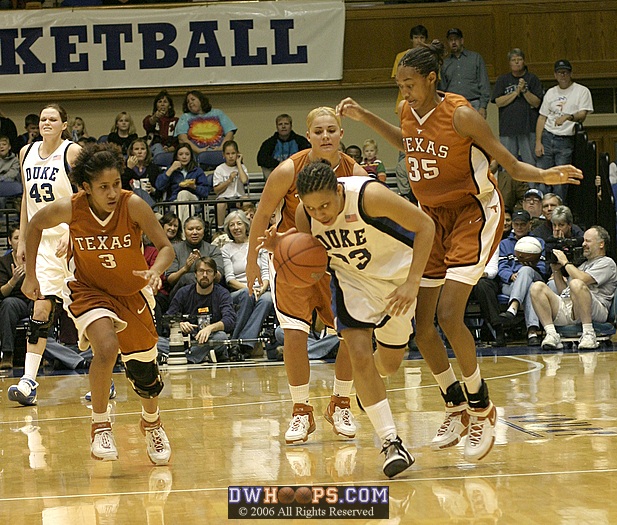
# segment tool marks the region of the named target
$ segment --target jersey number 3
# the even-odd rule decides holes
[[[104,268],[111,269],[116,268],[117,266],[114,255],[110,253],[104,253],[106,254],[102,254],[98,255],[98,258],[101,259],[101,263]]]
[[[30,188],[29,196],[37,203],[54,201],[55,199],[53,192],[53,186],[49,183],[43,183],[39,185],[35,184]]]
[[[419,160],[414,157],[408,157],[409,171],[408,170],[409,181],[416,182],[422,179],[433,179],[439,176],[439,170],[436,159],[428,159],[424,158]]]

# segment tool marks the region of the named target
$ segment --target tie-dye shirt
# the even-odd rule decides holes
[[[186,133],[190,141],[200,148],[213,148],[222,146],[225,135],[231,131],[235,132],[237,128],[235,125],[223,111],[213,108],[210,112],[203,114],[184,113],[179,119],[174,132],[175,137]]]

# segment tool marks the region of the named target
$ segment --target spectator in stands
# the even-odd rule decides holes
[[[7,204],[7,198],[20,196],[23,192],[23,188],[21,183],[19,159],[11,150],[11,143],[9,137],[0,135],[0,208],[6,208]]]
[[[310,148],[310,143],[306,138],[296,133],[292,130],[292,117],[287,114],[281,114],[276,117],[276,125],[277,131],[270,137],[261,144],[257,157],[257,163],[261,167],[265,179],[267,179],[272,170],[277,167],[279,163],[288,158],[293,154],[299,151]]]
[[[182,232],[178,216],[173,212],[167,212],[161,217],[160,222],[166,234],[172,245],[179,242],[183,241]]]
[[[256,212],[256,206],[254,202],[243,202],[241,205],[241,209],[245,214],[250,223],[252,220]]]
[[[428,31],[426,27],[422,25],[416,25],[410,29],[409,37],[411,42],[411,48],[401,52],[396,55],[391,75],[391,78],[396,78],[396,74],[398,69],[399,64],[404,55],[411,49],[419,46],[427,41],[428,41]],[[398,106],[402,100],[402,96],[399,89],[395,107],[395,113],[398,113]]]
[[[11,148],[14,153],[17,154],[19,153],[19,148],[17,144],[17,138],[18,136],[16,127],[13,121],[9,118],[4,116],[0,110],[0,135],[8,137],[11,144]]]
[[[350,145],[343,151],[359,164],[361,164],[363,160],[363,154],[362,150],[359,146],[355,145]]]
[[[39,126],[39,116],[35,114],[28,114],[25,118],[25,128],[26,132],[18,137],[16,142],[18,151],[24,146],[32,143],[38,141],[42,140],[40,133]]]
[[[546,284],[538,282],[532,285],[531,293],[532,303],[546,334],[541,347],[546,350],[561,349],[563,345],[555,327],[582,323],[582,334],[578,344],[578,349],[595,349],[598,345],[592,322],[605,322],[617,287],[617,268],[614,261],[606,255],[610,237],[607,231],[600,226],[593,226],[584,233],[583,253],[587,260],[577,267],[568,260],[564,252],[556,249],[553,252],[557,260],[556,264],[551,264],[553,282],[556,293]]]
[[[248,171],[242,161],[243,157],[235,141],[229,140],[223,146],[223,151],[225,162],[219,165],[215,170],[213,176],[213,189],[217,196],[217,200],[234,199],[242,198],[246,196],[246,192],[245,188],[249,181]],[[227,203],[220,202],[216,204],[217,216],[217,225],[221,229],[228,210]]]
[[[543,208],[542,204],[543,198],[543,192],[534,188],[530,188],[525,192],[521,207],[528,212],[531,218],[531,228],[534,229],[541,225],[545,221],[545,217],[543,214]]]
[[[498,295],[501,289],[501,284],[500,280],[497,276],[498,272],[499,250],[495,252],[486,266],[482,276],[473,288],[472,293],[478,303],[482,317],[492,330],[495,336],[495,346],[505,346],[506,342],[502,324],[503,320],[500,316],[500,308],[498,300]]]
[[[212,178],[206,176],[203,170],[197,163],[190,147],[186,144],[180,144],[173,155],[173,161],[169,168],[160,174],[156,181],[156,189],[162,192],[166,192],[165,200],[172,201],[187,202],[206,199],[212,190]],[[184,223],[190,214],[188,204],[178,206],[177,213],[181,223]]]
[[[116,116],[114,123],[107,137],[107,141],[118,145],[122,150],[123,155],[126,157],[128,153],[128,148],[132,142],[138,138],[132,117],[128,113],[123,111]]]
[[[486,119],[487,113],[487,108],[490,98],[490,85],[485,63],[481,55],[475,52],[465,49],[463,34],[461,30],[457,28],[448,29],[446,36],[451,52],[444,60],[441,72],[440,90],[455,93],[464,96],[477,111]]]
[[[221,248],[224,266],[224,273],[227,286],[231,291],[232,299],[237,311],[237,319],[232,338],[246,340],[240,344],[240,349],[245,355],[250,356],[256,343],[255,339],[259,336],[264,321],[269,314],[273,313],[273,303],[271,294],[269,290],[269,258],[266,250],[260,250],[258,257],[262,286],[257,285],[253,286],[253,295],[249,295],[247,286],[246,267],[248,248],[248,233],[250,229],[250,224],[244,213],[239,210],[234,210],[225,218],[224,231],[232,241]]]
[[[504,206],[504,226],[502,236],[502,240],[508,237],[512,230],[512,210],[508,206]]]
[[[82,118],[77,116],[70,120],[69,125],[69,129],[71,130],[72,140],[76,142],[83,138],[89,138],[89,135],[86,129],[85,122]]]
[[[8,238],[11,250],[0,259],[0,294],[1,298],[0,307],[0,334],[2,354],[2,359],[0,363],[0,370],[12,369],[13,363],[13,357],[15,345],[15,336],[17,323],[22,319],[27,317],[31,308],[31,301],[21,292],[21,287],[25,274],[24,264],[18,264],[16,256],[20,233],[19,225],[9,227]]]
[[[542,202],[542,214],[545,220],[544,220],[537,226],[532,229],[532,235],[546,240],[553,235],[553,226],[551,221],[553,210],[557,207],[562,205],[562,201],[560,197],[553,193],[547,193],[543,195]]]
[[[175,256],[174,260],[167,271],[167,279],[172,289],[171,296],[173,297],[178,288],[187,284],[191,284],[195,282],[195,263],[201,257],[212,257],[216,262],[217,268],[224,268],[223,261],[221,252],[219,248],[212,245],[205,240],[205,223],[201,217],[194,216],[188,218],[184,224],[184,234],[185,240],[173,245]],[[218,283],[222,276],[219,271],[216,277]]]
[[[540,108],[540,116],[537,121],[535,151],[537,159],[537,166],[543,170],[557,165],[571,164],[576,130],[575,124],[584,122],[588,113],[593,112],[593,103],[589,89],[572,81],[572,65],[568,60],[562,59],[556,62],[554,66],[555,75],[558,85],[551,88],[546,92]],[[556,185],[552,187],[552,192],[560,196],[565,204],[567,201],[567,185]],[[548,187],[543,187],[544,191],[551,191]]]
[[[317,330],[312,326],[308,335],[307,347],[309,359],[335,358],[339,345],[339,339],[334,329],[329,329],[324,326],[321,330]],[[275,330],[275,341],[277,346],[271,350],[269,348],[267,354],[269,360],[283,361],[284,337],[284,330],[278,325]],[[316,321],[321,321],[318,317]]]
[[[534,311],[529,294],[532,283],[538,281],[542,281],[546,270],[546,266],[544,254],[544,240],[538,239],[542,248],[542,256],[535,267],[524,265],[518,260],[514,253],[516,242],[523,237],[530,235],[531,218],[528,212],[524,210],[517,210],[512,215],[512,233],[505,239],[500,242],[499,249],[498,274],[502,284],[502,293],[509,296],[508,310],[501,315],[505,329],[516,324],[516,317],[520,307],[524,307],[525,320],[527,328],[527,340],[529,346],[540,346],[539,334],[540,330],[538,317]]]
[[[492,100],[499,109],[499,138],[502,144],[516,157],[531,165],[535,165],[535,133],[539,107],[543,94],[543,87],[538,77],[529,72],[525,64],[525,56],[522,50],[514,47],[508,54],[509,63],[511,71],[498,77],[493,92]]]
[[[151,207],[162,197],[163,192],[156,190],[156,182],[160,172],[160,168],[152,162],[152,155],[145,139],[138,138],[131,143],[127,151],[126,167],[122,177],[122,187],[127,190],[131,190],[145,200]]]
[[[361,164],[369,176],[373,177],[383,182],[386,180],[386,170],[382,161],[377,158],[378,152],[378,147],[376,141],[370,138],[364,141],[363,146],[363,160]]]
[[[547,247],[554,247],[559,243],[567,239],[579,241],[578,242],[577,246],[582,246],[584,238],[584,232],[580,227],[573,223],[573,218],[571,210],[566,206],[557,206],[552,213],[550,224],[552,225],[552,234],[546,239]],[[562,251],[566,252],[565,247]]]
[[[198,257],[195,263],[195,284],[189,284],[180,288],[171,301],[167,315],[185,314],[196,318],[196,322],[192,319],[180,322],[180,327],[183,333],[193,335],[193,340],[187,353],[187,360],[191,363],[200,363],[206,361],[210,355],[211,349],[216,352],[217,346],[211,344],[205,345],[209,341],[223,341],[229,339],[236,322],[236,315],[230,293],[226,288],[215,282],[219,270],[216,262],[212,257]]]
[[[201,91],[193,90],[186,94],[183,104],[183,114],[178,120],[174,133],[181,144],[187,144],[197,157],[197,162],[204,168],[209,167],[214,168],[223,162],[222,146],[227,140],[232,140],[237,129],[235,125],[223,111],[218,109],[213,109],[207,97]]]
[[[154,162],[159,165],[167,167],[173,162],[173,153],[176,149],[178,145],[178,139],[174,136],[175,128],[179,118],[175,116],[175,111],[173,101],[166,90],[161,90],[154,99],[152,114],[146,116],[143,121],[143,127],[148,136],[148,140],[152,153]]]

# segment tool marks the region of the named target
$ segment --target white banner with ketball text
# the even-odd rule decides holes
[[[342,78],[345,10],[343,0],[287,1],[208,4],[160,9],[58,9],[3,11],[0,15],[0,91],[5,94],[14,93],[126,88],[218,85],[227,84],[337,80]]]

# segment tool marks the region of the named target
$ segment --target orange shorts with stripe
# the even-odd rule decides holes
[[[503,228],[503,205],[499,191],[494,191],[486,195],[474,197],[455,206],[429,207],[421,207],[433,220],[435,225],[435,238],[432,250],[423,275],[422,286],[440,286],[446,278],[472,285],[475,285],[482,275],[488,261],[499,245]]]
[[[69,279],[63,295],[65,308],[75,323],[79,334],[79,346],[82,351],[88,347],[87,328],[92,322],[105,317],[111,318],[119,341],[120,351],[123,356],[130,356],[139,360],[151,360],[136,354],[148,352],[157,345],[158,338],[153,317],[154,299],[149,290],[145,289],[138,293],[128,296],[112,296],[78,281]]]

